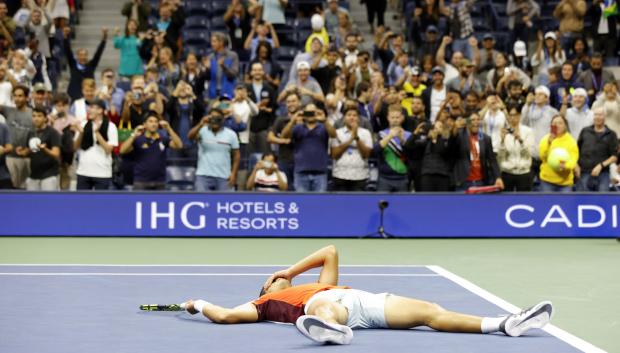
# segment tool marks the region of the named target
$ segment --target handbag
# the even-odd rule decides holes
[[[125,122],[125,127],[123,127],[123,123],[122,119],[119,123],[119,126],[117,130],[118,132],[118,137],[119,145],[121,144],[129,138],[133,132],[132,126],[130,121]]]

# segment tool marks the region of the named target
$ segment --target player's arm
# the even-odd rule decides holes
[[[258,312],[256,308],[252,303],[248,303],[232,308],[226,308],[201,300],[189,301],[186,304],[186,308],[189,313],[194,314],[200,312],[212,322],[220,324],[229,324],[252,323],[258,321]]]
[[[298,275],[314,268],[322,267],[318,282],[321,283],[336,285],[338,282],[338,253],[336,247],[333,245],[329,245],[312,253],[288,268],[288,269],[276,272],[266,281],[264,288],[268,288],[275,279],[280,278],[285,278],[291,280]]]

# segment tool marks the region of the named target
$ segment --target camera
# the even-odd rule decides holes
[[[304,111],[302,114],[303,117],[311,117],[315,116],[315,112],[313,111]]]
[[[133,99],[136,100],[141,100],[142,98],[142,93],[138,91],[137,91],[133,93]]]
[[[515,128],[510,127],[506,129],[508,130],[506,131],[510,134],[513,134],[515,130],[513,129]]]
[[[67,115],[63,112],[58,112],[56,115],[57,118],[61,119],[65,117]]]
[[[380,200],[378,204],[378,205],[381,210],[385,209],[389,206],[389,202],[385,200]]]

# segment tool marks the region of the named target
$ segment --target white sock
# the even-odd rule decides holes
[[[187,302],[183,302],[185,303],[181,303],[179,306],[183,309],[186,310],[187,308]]]
[[[195,300],[193,304],[194,309],[199,312],[202,313],[204,307],[210,303],[207,302],[203,300]]]
[[[481,332],[484,333],[489,333],[498,332],[500,329],[500,325],[505,319],[505,317],[485,317],[482,319],[481,328]]]

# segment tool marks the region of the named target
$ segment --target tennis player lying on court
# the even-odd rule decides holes
[[[267,321],[295,323],[298,330],[307,337],[317,342],[325,343],[346,344],[350,343],[353,337],[352,329],[380,328],[407,329],[419,326],[427,326],[439,331],[469,333],[487,333],[502,332],[509,336],[520,336],[529,329],[542,327],[550,321],[553,309],[551,302],[542,302],[520,313],[501,317],[477,317],[449,311],[433,303],[386,293],[374,294],[344,286],[338,286],[338,252],[334,246],[328,246],[313,253],[285,270],[276,272],[266,281],[258,299],[231,309],[224,308],[202,300],[191,300],[179,305],[193,315],[199,312],[215,323],[231,324]],[[292,285],[292,280],[298,275],[310,269],[322,267],[317,283],[298,285]]]

